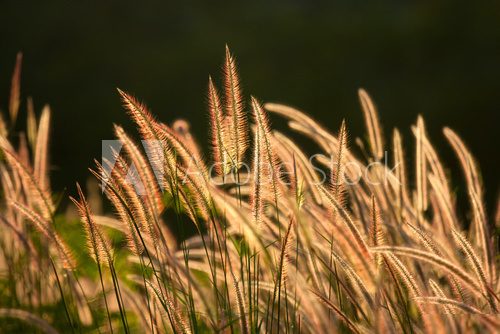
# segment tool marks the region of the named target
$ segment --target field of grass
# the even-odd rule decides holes
[[[243,95],[233,55],[226,49],[221,85],[209,77],[207,93],[211,143],[200,145],[189,131],[189,123],[179,120],[168,126],[149,112],[146,106],[127,92],[118,90],[127,113],[137,125],[137,133],[131,134],[115,124],[116,143],[89,169],[92,180],[84,187],[69,185],[78,194],[67,208],[60,194],[51,191],[49,167],[50,108],[46,105],[38,116],[28,98],[25,133],[12,131],[19,120],[21,55],[14,70],[8,113],[0,120],[0,332],[77,333],[336,333],[437,333],[494,332],[499,329],[498,212],[491,223],[484,204],[480,171],[471,152],[453,130],[444,127],[442,140],[447,140],[458,159],[452,166],[445,166],[429,139],[423,118],[419,117],[412,129],[414,137],[404,140],[398,130],[383,131],[374,102],[365,90],[359,89],[360,104],[366,122],[367,136],[358,138],[348,136],[348,120],[338,125],[338,130],[329,131],[307,115],[289,106],[261,102],[255,97]],[[469,203],[459,207],[447,169],[461,167]],[[269,116],[286,118],[291,132],[286,134],[271,129]],[[301,149],[302,140],[314,141],[318,152],[312,156]]]

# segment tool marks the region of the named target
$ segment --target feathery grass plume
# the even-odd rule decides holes
[[[117,89],[122,98],[125,107],[130,117],[134,120],[143,139],[148,143],[147,152],[151,162],[156,176],[161,178],[162,182],[164,182],[169,189],[171,194],[175,198],[176,191],[175,164],[171,149],[165,145],[163,138],[159,136],[158,131],[162,128],[144,105],[128,94],[119,89]]]
[[[62,263],[64,268],[71,270],[76,268],[76,263],[69,249],[65,243],[56,232],[44,218],[33,211],[29,208],[18,202],[14,202],[10,204],[25,218],[32,223],[34,227],[50,241],[52,246],[56,249],[59,257]]]
[[[282,192],[280,179],[281,175],[279,168],[278,159],[276,154],[272,147],[271,140],[272,133],[269,124],[267,115],[262,108],[259,102],[252,96],[251,99],[254,120],[258,129],[258,135],[259,145],[258,145],[261,156],[259,159],[263,168],[261,177],[258,179],[266,185],[270,183],[270,187],[265,187],[262,192],[262,198],[270,200],[275,206],[278,220],[279,220],[278,205],[278,200],[280,197]]]
[[[229,142],[224,142],[228,139],[224,122],[224,116],[219,95],[211,77],[209,75],[208,93],[209,109],[210,117],[213,155],[215,164],[215,169],[218,175],[225,175],[229,173],[231,168],[231,163],[229,159],[227,148],[230,144]]]
[[[161,140],[161,142],[167,144],[171,153],[167,153],[170,157],[167,163],[170,177],[174,180],[170,182],[175,186],[172,190],[174,197],[177,193],[180,186],[187,185],[191,191],[190,195],[194,197],[195,201],[190,201],[196,205],[205,220],[208,220],[212,214],[213,208],[213,203],[209,189],[210,189],[209,171],[203,159],[197,150],[193,152],[187,143],[181,138],[170,128],[163,124],[155,124],[154,127],[158,136]],[[184,165],[177,164],[173,156],[178,157],[184,162]],[[189,198],[179,199],[185,203],[189,202]],[[194,222],[195,217],[191,217]]]
[[[464,283],[473,294],[477,296],[482,296],[481,286],[477,284],[476,280],[465,271],[453,263],[441,256],[428,252],[408,247],[392,246],[380,246],[370,249],[374,252],[379,252],[387,254],[391,254],[405,256],[421,260],[422,261],[430,263],[444,270]]]
[[[50,190],[50,187],[48,175],[48,154],[49,132],[50,118],[51,112],[49,106],[45,105],[42,111],[37,132],[36,142],[35,146],[34,169],[34,176],[39,182],[42,189],[46,190]]]
[[[500,323],[497,318],[493,316],[485,314],[476,308],[472,306],[466,304],[452,299],[437,297],[421,297],[416,299],[417,302],[424,303],[428,303],[452,307],[458,310],[464,311],[468,313],[480,316],[485,324],[488,325],[489,329],[493,332],[498,330]]]
[[[37,121],[36,119],[34,105],[32,97],[28,97],[27,102],[27,123],[26,128],[28,141],[33,151],[34,151],[36,146],[37,130]]]
[[[161,193],[155,176],[144,156],[133,140],[129,137],[121,126],[115,124],[114,128],[115,136],[119,139],[132,162],[135,166],[139,176],[146,190],[144,194],[147,198],[150,206],[157,216],[159,216],[163,210],[164,206]]]
[[[488,297],[489,304],[492,311],[496,313],[497,309],[495,299],[493,295],[495,294],[491,289],[488,284],[486,276],[480,260],[470,244],[467,240],[461,233],[454,229],[452,229],[453,236],[457,243],[459,247],[463,250],[477,277],[479,281],[483,291],[484,295]]]
[[[292,172],[290,177],[291,183],[291,190],[292,192],[295,196],[295,200],[296,206],[300,209],[303,205],[305,201],[305,196],[304,181],[303,179],[299,177],[295,155],[292,155],[292,165],[293,167]]]
[[[112,204],[120,220],[127,228],[125,236],[126,236],[128,246],[132,253],[139,255],[143,252],[144,248],[141,242],[134,225],[134,217],[121,190],[114,177],[109,173],[105,169],[99,162],[95,160],[95,163],[97,167],[95,171],[90,168],[90,172],[103,184],[104,192]]]
[[[421,294],[420,290],[416,282],[416,280],[411,274],[408,269],[397,257],[392,254],[387,254],[385,258],[387,259],[392,268],[396,269],[396,271],[406,286],[413,296],[415,298],[419,297]]]
[[[193,152],[189,146],[174,131],[164,124],[154,125],[161,142],[168,146],[167,170],[169,177],[167,186],[171,189],[171,193],[174,198],[180,196],[179,200],[185,205],[195,205],[198,209],[204,220],[208,221],[212,214],[213,208],[213,204],[209,190],[210,186],[209,173],[207,166],[198,151]],[[191,192],[187,194],[179,193],[179,187],[187,185]],[[184,166],[175,161],[175,157],[179,157],[184,162]],[[197,225],[195,216],[190,217]]]
[[[131,163],[125,160],[125,158],[115,151],[113,151],[114,155],[114,163],[112,166],[110,161],[106,160],[105,161],[111,171],[111,175],[115,178],[116,184],[118,184],[120,188],[125,195],[124,197],[135,215],[141,223],[145,223],[148,218],[151,218],[151,224],[153,217],[147,217],[152,213],[147,210],[143,201],[146,198],[140,195],[145,191],[144,187],[139,178],[137,168]]]
[[[125,332],[128,332],[128,327],[123,308],[123,303],[117,280],[116,273],[113,263],[113,257],[111,245],[106,237],[95,222],[89,206],[86,200],[80,185],[77,182],[77,189],[80,200],[70,197],[70,198],[76,206],[79,212],[81,219],[84,223],[84,228],[86,233],[87,245],[91,256],[97,264],[100,280],[102,292],[108,319],[109,327],[113,334],[112,318],[111,318],[106,294],[101,266],[102,265],[108,266],[110,270],[115,290],[115,294]]]
[[[248,148],[248,131],[247,118],[244,112],[242,94],[241,92],[239,79],[234,58],[231,54],[228,46],[226,44],[226,56],[223,70],[224,74],[225,94],[225,103],[226,115],[229,125],[229,130],[228,137],[230,140],[230,147],[228,148],[235,168],[238,169],[241,167],[246,149]]]
[[[11,83],[11,88],[9,104],[9,111],[10,117],[12,124],[15,124],[17,117],[19,109],[20,103],[20,94],[21,76],[22,60],[23,56],[21,52],[19,52],[16,57],[16,62],[12,76]]]
[[[373,157],[377,160],[382,159],[384,153],[383,148],[384,144],[383,141],[382,132],[376,108],[371,98],[368,94],[364,89],[359,89],[358,92],[359,98],[361,103],[366,125],[368,130],[370,146]]]
[[[402,138],[398,129],[394,129],[393,136],[393,143],[394,161],[395,171],[396,177],[399,183],[398,190],[398,206],[402,209],[404,203],[409,202],[408,188],[408,184],[406,174],[406,166],[405,162],[403,146],[402,142]]]
[[[158,232],[154,223],[154,218],[151,212],[147,210],[146,206],[138,192],[136,186],[138,183],[137,177],[135,169],[131,169],[129,164],[120,156],[116,155],[114,167],[112,167],[111,174],[122,193],[124,198],[131,213],[131,218],[136,225],[142,230],[154,246],[158,240]]]
[[[443,128],[443,133],[450,143],[460,161],[463,170],[467,181],[468,186],[473,189],[474,192],[481,195],[482,193],[482,189],[481,180],[479,175],[479,171],[476,165],[475,160],[470,152],[464,143],[460,138],[454,131],[447,127]]]
[[[172,129],[166,125],[157,123],[154,127],[158,136],[161,140],[161,142],[167,144],[173,152],[175,156],[179,158],[183,161],[185,170],[191,175],[197,175],[199,179],[205,183],[208,183],[208,169],[204,160],[197,149],[193,151],[190,144],[185,142],[185,140],[181,137]]]
[[[200,223],[198,218],[201,210],[197,204],[197,203],[201,202],[197,198],[193,199],[193,196],[190,196],[189,193],[182,188],[178,189],[178,193],[180,204],[186,211],[186,213],[189,218],[195,225],[198,230],[201,230],[202,227]]]
[[[409,291],[413,298],[417,298],[421,296],[421,293],[416,280],[411,274],[408,269],[394,254],[388,254],[384,256],[387,265],[394,269],[402,280],[404,284]],[[417,303],[418,310],[422,318],[424,330],[428,333],[431,329],[431,325],[426,311]],[[411,321],[409,320],[411,327]]]
[[[439,158],[426,133],[424,128],[424,130],[422,133],[422,148],[430,169],[430,172],[436,176],[443,187],[445,191],[444,192],[447,197],[447,199],[450,203],[452,202],[451,193],[449,189],[448,183],[448,179],[445,173],[444,168]],[[415,136],[419,130],[418,127],[412,126],[412,130]],[[422,125],[423,123],[423,117],[422,119]]]
[[[113,326],[111,322],[111,317],[109,311],[108,301],[106,295],[106,291],[104,287],[103,274],[101,269],[101,265],[106,265],[113,271],[113,256],[111,253],[111,246],[99,227],[94,221],[93,217],[80,185],[77,182],[76,186],[80,200],[70,197],[71,200],[77,208],[81,219],[84,223],[84,227],[87,237],[87,247],[91,256],[97,264],[97,266],[101,283],[102,293],[106,307],[110,331],[113,333]],[[119,299],[117,304],[120,304]],[[117,294],[116,293],[118,299],[118,292]]]
[[[177,172],[180,180],[182,180],[182,185],[187,187],[188,192],[184,195],[188,196],[184,198],[185,205],[186,204],[194,205],[195,208],[199,210],[198,214],[200,214],[205,221],[211,220],[217,224],[217,220],[212,220],[214,213],[214,204],[211,193],[208,188],[208,180],[206,184],[200,182],[199,177],[193,177],[192,174],[180,169]],[[197,224],[196,217],[190,217],[196,225]]]
[[[443,131],[459,159],[466,178],[470,203],[474,217],[474,222],[475,236],[483,255],[484,266],[486,269],[487,276],[490,282],[495,270],[493,261],[491,255],[489,231],[489,227],[487,222],[485,210],[482,203],[483,197],[482,186],[478,168],[477,167],[474,158],[466,146],[454,131],[448,128],[444,128]]]
[[[436,255],[443,256],[442,252],[441,252],[436,243],[432,238],[431,236],[427,234],[421,229],[413,225],[406,221],[405,220],[406,225],[412,230],[424,246],[426,248],[430,251],[436,254]]]
[[[120,94],[124,105],[129,115],[133,120],[136,124],[141,135],[144,140],[159,140],[154,125],[158,124],[155,119],[149,111],[146,106],[130,95],[121,90],[117,88],[118,93]]]
[[[414,233],[427,250],[441,257],[445,256],[439,247],[438,247],[436,242],[433,237],[421,229],[405,221],[406,224]],[[449,275],[448,278],[452,291],[454,295],[459,296],[463,299],[465,299],[463,289],[460,284],[453,276]],[[453,248],[450,244],[448,248]]]
[[[40,212],[43,218],[49,222],[52,218],[54,208],[50,194],[46,190],[42,189],[38,181],[33,174],[29,167],[23,164],[16,155],[17,154],[13,153],[0,141],[7,161],[12,170],[16,172],[19,176],[29,200],[33,202],[36,207]]]
[[[384,244],[385,239],[383,231],[381,226],[382,220],[381,222],[380,212],[379,208],[376,202],[375,196],[372,195],[371,200],[371,222],[369,232],[371,246],[376,247]],[[380,265],[382,261],[382,257],[376,254],[375,256],[375,260],[378,265]]]
[[[447,195],[442,183],[439,180],[434,174],[429,174],[429,182],[436,198],[439,211],[439,214],[444,218],[443,220],[447,223],[442,227],[445,231],[449,232],[451,228],[455,227],[458,222],[455,214],[452,208],[452,204],[450,201],[449,195]]]
[[[344,182],[346,181],[344,172],[345,168],[345,157],[347,149],[347,133],[345,121],[343,119],[339,132],[337,139],[338,139],[338,143],[336,161],[334,160],[333,153],[331,154],[330,181],[329,185],[332,195],[342,207],[345,205],[344,198],[345,193]],[[337,268],[333,262],[334,240],[335,239],[334,235],[337,229],[335,225],[337,225],[337,209],[333,206],[329,206],[329,212],[332,222],[330,237],[330,256],[329,267],[334,267],[334,273],[337,283],[337,297],[341,306],[342,306],[342,293],[340,289]],[[328,298],[330,298],[333,284],[329,283]],[[333,277],[329,274],[328,281],[332,281]]]
[[[376,202],[375,196],[371,195],[371,222],[369,232],[371,245],[375,247],[384,244],[384,234],[381,227],[381,222],[380,211],[378,206]]]
[[[250,330],[249,325],[247,319],[247,310],[245,301],[245,297],[240,287],[240,283],[233,274],[233,282],[236,298],[237,305],[239,313],[239,320],[241,333],[245,334],[249,334]]]
[[[442,298],[446,298],[446,296],[442,289],[441,288],[434,280],[430,279],[429,281],[429,285],[433,293],[436,297]],[[454,314],[453,310],[448,306],[446,304],[444,307],[446,312],[450,314]]]
[[[134,166],[141,183],[144,188],[144,192],[138,195],[143,198],[147,213],[147,217],[151,220],[150,225],[149,230],[158,230],[161,236],[171,249],[175,249],[177,243],[175,238],[169,228],[161,221],[161,215],[164,209],[163,199],[155,175],[146,159],[139,148],[129,136],[125,132],[122,127],[115,125],[115,134],[122,143],[123,147],[131,161],[131,166]]]
[[[77,191],[80,199],[78,201],[76,198],[70,197],[70,198],[77,208],[81,218],[84,223],[84,226],[87,238],[87,246],[93,259],[98,263],[108,265],[112,262],[111,246],[108,239],[104,235],[96,223],[94,222],[90,208],[86,200],[80,185],[77,182]]]
[[[162,293],[161,289],[154,283],[152,281],[146,280],[146,284],[148,289],[152,291],[152,295],[156,297],[164,309],[167,313],[174,332],[186,334],[191,334],[191,330],[188,324],[189,323],[185,318],[181,310],[174,300],[170,297],[168,293]]]
[[[339,131],[338,140],[338,146],[336,160],[335,162],[332,155],[331,177],[330,184],[331,190],[333,195],[342,206],[344,203],[344,187],[345,177],[344,173],[345,165],[345,158],[347,150],[347,131],[346,127],[345,120],[343,120]]]
[[[428,204],[427,185],[427,164],[425,156],[424,142],[425,130],[423,119],[419,114],[417,121],[415,137],[416,137],[416,157],[415,161],[417,197],[417,207],[419,223],[423,220],[422,216],[423,212],[427,209]]]
[[[491,241],[488,222],[486,217],[486,213],[482,201],[479,194],[475,193],[469,188],[469,196],[472,206],[472,210],[475,224],[476,238],[479,247],[482,251],[484,264],[487,272],[487,276],[491,283],[493,280],[495,263],[491,255]]]
[[[262,155],[261,148],[260,130],[257,126],[255,130],[254,141],[254,146],[253,169],[253,190],[251,193],[251,204],[253,219],[256,226],[260,225],[262,222],[262,217],[264,209],[263,200],[262,178],[263,176],[263,164],[261,160]]]
[[[165,142],[165,138],[160,138],[160,134],[156,133],[158,139],[142,140],[148,161],[149,161],[158,184],[162,192],[167,192],[173,197],[175,203],[176,191],[178,185],[177,174],[176,176],[177,163],[175,153],[172,147]]]

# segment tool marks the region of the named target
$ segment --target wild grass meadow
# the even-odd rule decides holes
[[[445,166],[427,133],[425,121],[419,116],[411,129],[413,136],[404,139],[398,129],[383,129],[375,103],[365,90],[359,89],[360,109],[366,122],[366,134],[349,134],[349,119],[328,129],[306,114],[289,106],[262,101],[242,91],[234,57],[227,47],[222,72],[210,78],[205,92],[211,142],[202,144],[191,134],[188,122],[204,122],[196,119],[178,120],[169,125],[152,114],[144,103],[123,88],[118,90],[117,101],[138,127],[134,133],[114,124],[115,139],[89,169],[89,183],[68,186],[75,195],[68,202],[60,192],[51,190],[50,168],[51,112],[49,105],[37,111],[28,97],[26,107],[27,120],[18,118],[21,96],[21,54],[13,72],[10,99],[0,122],[0,331],[7,333],[458,333],[495,333],[500,327],[499,309],[498,230],[500,213],[486,213],[480,167],[456,131],[445,127],[437,141],[447,141],[457,160]],[[282,118],[288,123],[288,131],[280,132],[272,129],[269,119]],[[467,203],[458,206],[456,185],[467,188]],[[463,178],[450,180],[449,169],[461,168]],[[315,143],[314,155],[301,148],[306,141]]]

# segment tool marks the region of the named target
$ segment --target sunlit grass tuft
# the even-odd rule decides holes
[[[2,188],[0,219],[0,326],[10,331],[129,333],[192,333],[217,332],[245,333],[420,332],[494,332],[499,328],[498,309],[500,283],[497,240],[484,205],[480,171],[470,151],[456,133],[446,127],[443,132],[459,159],[468,191],[469,207],[458,207],[446,169],[432,145],[420,115],[413,127],[415,154],[410,165],[405,158],[405,144],[398,128],[387,141],[373,100],[362,88],[358,92],[367,127],[367,142],[357,138],[358,149],[348,141],[348,120],[340,124],[336,136],[300,110],[274,103],[261,104],[257,98],[243,95],[234,57],[226,47],[221,97],[215,80],[210,76],[208,86],[211,144],[201,147],[182,120],[170,126],[156,119],[146,106],[130,94],[118,89],[126,110],[136,124],[142,143],[117,125],[113,128],[121,146],[90,170],[101,183],[102,195],[76,187],[78,195],[63,216],[58,195],[50,190],[48,151],[50,108],[46,106],[37,120],[32,101],[28,103],[27,137],[11,130],[19,112],[21,55],[13,72],[9,122],[0,122],[0,180]],[[297,140],[271,129],[269,113],[286,118],[291,129],[315,141],[319,153],[310,159]],[[98,203],[106,197],[113,210],[104,213]],[[394,157],[386,166],[385,156]]]

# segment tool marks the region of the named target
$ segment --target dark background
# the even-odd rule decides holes
[[[238,61],[245,93],[255,95],[263,101],[279,101],[298,107],[310,113],[328,128],[336,131],[342,118],[347,118],[352,140],[365,132],[356,92],[358,87],[365,87],[377,103],[386,134],[390,135],[395,125],[402,129],[409,157],[412,149],[410,128],[419,113],[423,114],[432,140],[450,169],[456,191],[463,191],[464,183],[458,163],[441,132],[443,126],[448,125],[459,133],[478,159],[482,170],[490,209],[495,205],[499,182],[498,130],[500,106],[500,1],[372,1],[365,5],[362,1],[331,1],[327,4],[310,1],[273,1],[265,4],[254,1],[185,1],[185,5],[172,5],[159,1],[19,1],[0,1],[0,106],[6,111],[12,70],[17,50],[24,53],[22,92],[24,97],[33,96],[37,112],[47,102],[53,109],[52,144],[53,184],[56,189],[73,193],[75,180],[84,181],[89,174],[87,168],[101,153],[101,139],[112,139],[112,122],[131,127],[115,89],[119,87],[143,99],[162,121],[169,122],[179,117],[189,120],[196,135],[204,143],[207,137],[206,86],[209,73],[219,79],[225,43],[229,44]]]

